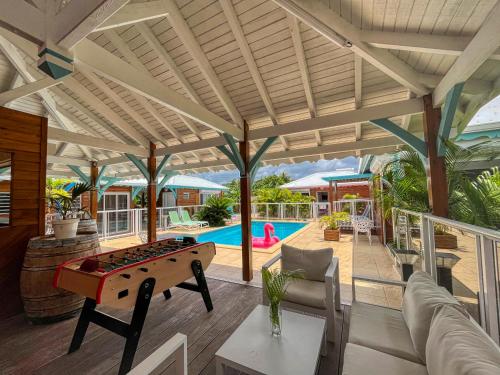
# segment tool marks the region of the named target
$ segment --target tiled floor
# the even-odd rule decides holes
[[[360,235],[358,244],[353,244],[352,235],[348,234],[343,234],[339,242],[323,241],[323,232],[318,223],[314,223],[306,230],[289,242],[290,245],[307,249],[318,249],[326,247],[333,247],[335,256],[339,257],[340,271],[341,297],[343,302],[350,303],[352,299],[352,274],[400,280],[398,272],[393,268],[392,260],[374,235],[371,247],[365,236]],[[242,282],[241,273],[241,255],[240,250],[218,247],[216,256],[206,272],[207,276],[227,281]],[[362,301],[395,307],[399,307],[401,302],[401,293],[398,287],[386,287],[364,283],[357,283],[356,294],[357,298]],[[272,253],[253,252],[253,260],[254,278],[250,284],[260,286],[261,284],[260,270],[263,264],[279,253],[279,249]],[[130,246],[140,243],[139,239],[135,237],[125,237],[101,242],[101,246],[103,251]]]

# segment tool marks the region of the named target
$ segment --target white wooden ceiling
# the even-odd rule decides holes
[[[203,106],[227,121],[235,123],[238,116],[247,121],[252,129],[282,124],[303,119],[408,99],[411,95],[408,89],[366,61],[356,61],[351,49],[338,46],[302,22],[298,22],[300,42],[304,52],[306,74],[309,78],[314,108],[311,112],[303,68],[292,33],[293,16],[271,0],[176,0],[174,4],[182,16],[178,22],[187,24],[199,49],[191,47],[166,17],[92,33],[88,38],[137,68],[143,70],[168,87]],[[113,82],[90,71],[77,71],[60,85],[48,89],[66,121],[71,124],[71,131],[112,141],[137,145],[137,140],[118,126],[121,121],[136,130],[139,135],[161,147],[193,142],[218,136],[217,131],[179,115],[166,107],[146,99]],[[361,30],[473,37],[495,5],[497,0],[322,0],[329,8]],[[274,154],[285,151],[388,138],[388,133],[366,123],[361,126],[355,124],[287,135],[275,142],[268,152]],[[439,82],[455,62],[457,55],[389,49],[390,53],[411,67],[425,79]],[[203,171],[230,167],[224,155],[213,148],[180,153],[170,162],[177,169]],[[22,81],[15,84],[16,70],[0,52],[0,92],[21,85]],[[254,62],[247,60],[221,4],[230,2]],[[35,94],[8,104],[13,108],[37,114],[46,114],[39,96]],[[473,75],[472,79],[493,82],[500,76],[500,61],[488,60]],[[384,152],[394,146],[363,150],[354,146],[344,153],[323,153],[291,159],[298,160]],[[70,158],[88,159],[81,147],[70,144],[59,154]],[[119,153],[88,147],[93,159],[100,160],[119,157]],[[131,176],[138,173],[130,163],[113,164],[114,174]],[[266,104],[250,65],[256,66],[270,101]],[[36,70],[34,60],[21,53],[27,64]],[[56,164],[50,167],[58,171],[68,171],[64,165]],[[422,131],[416,125],[409,130],[416,134]],[[409,120],[401,117],[393,120],[399,124]],[[255,140],[252,147],[258,147],[264,140]],[[52,118],[49,126],[60,127]],[[34,73],[38,79],[44,75]],[[237,111],[230,113],[232,105]],[[215,166],[203,167],[211,162]]]

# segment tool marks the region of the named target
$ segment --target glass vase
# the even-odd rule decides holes
[[[281,336],[282,324],[282,312],[281,303],[277,302],[279,303],[270,303],[269,308],[269,316],[270,320],[271,332],[272,336],[277,337]]]

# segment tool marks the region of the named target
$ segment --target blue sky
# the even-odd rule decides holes
[[[358,158],[354,157],[348,157],[343,159],[324,160],[320,160],[316,162],[307,162],[309,161],[293,164],[287,164],[283,163],[275,166],[274,165],[270,165],[262,167],[258,170],[256,178],[258,179],[269,175],[286,173],[294,180],[316,172],[323,172],[346,168],[353,168],[356,170],[358,166]],[[210,181],[221,184],[225,184],[238,177],[238,173],[237,170],[199,173],[192,175],[199,177],[204,178]]]

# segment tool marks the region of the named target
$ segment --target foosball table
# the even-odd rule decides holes
[[[213,308],[204,272],[215,255],[215,246],[212,242],[198,243],[192,238],[186,237],[182,240],[169,239],[72,260],[58,266],[54,280],[54,286],[82,295],[86,297],[69,349],[69,354],[79,349],[83,341],[90,322],[98,325],[126,338],[126,342],[118,374],[126,374],[131,368],[134,357],[152,296],[162,292],[166,300],[171,298],[170,288],[175,286],[200,293],[208,312]],[[95,309],[100,304],[125,309],[134,308],[131,322],[127,323]],[[196,284],[185,282],[192,277],[196,279]]]

